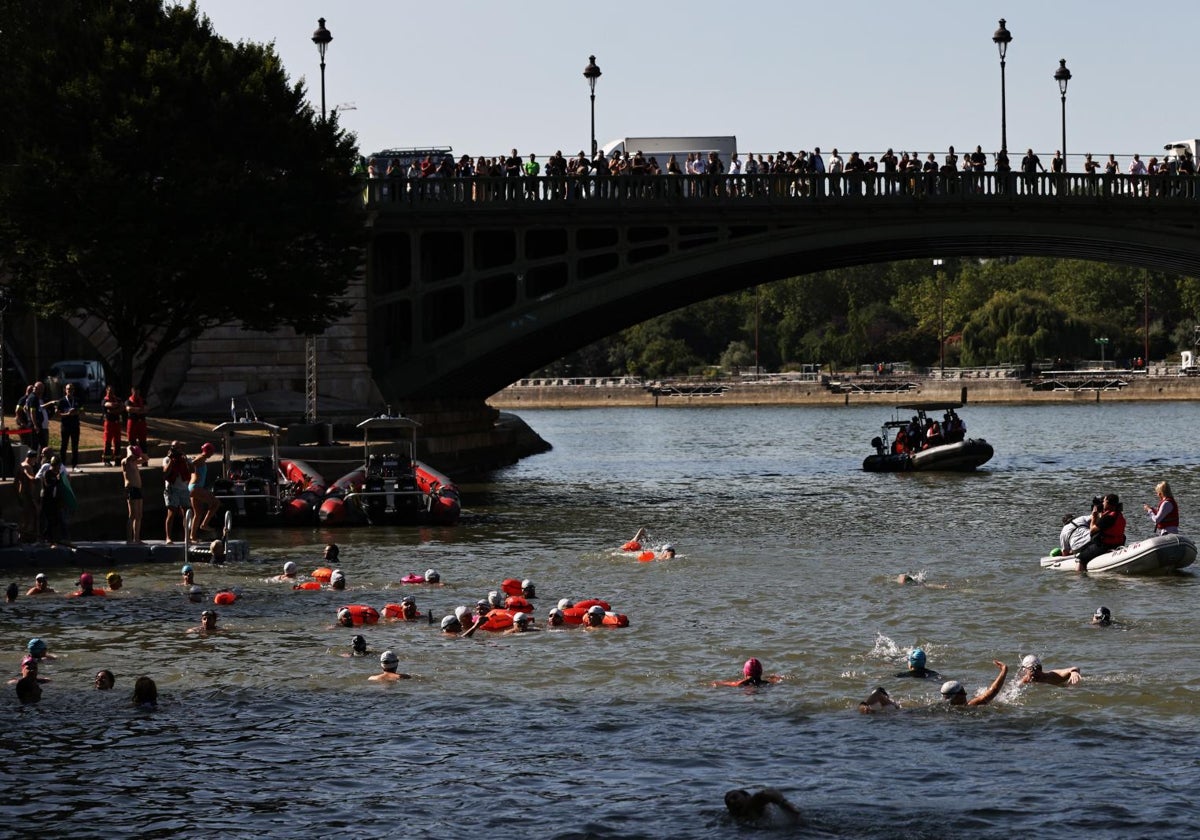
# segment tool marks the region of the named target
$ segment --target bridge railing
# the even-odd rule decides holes
[[[1076,173],[955,173],[883,173],[645,176],[521,177],[383,178],[363,180],[365,207],[378,210],[431,205],[565,204],[690,203],[766,203],[935,200],[971,202],[990,199],[1059,201],[1076,198],[1120,200],[1196,201],[1200,194],[1197,175],[1111,175]]]

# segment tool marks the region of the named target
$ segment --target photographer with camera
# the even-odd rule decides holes
[[[1117,494],[1111,493],[1103,496],[1093,498],[1089,526],[1091,536],[1089,542],[1077,553],[1079,573],[1086,572],[1087,564],[1096,557],[1125,544],[1125,519],[1122,505]]]

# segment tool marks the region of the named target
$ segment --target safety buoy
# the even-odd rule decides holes
[[[316,581],[324,583],[328,583],[331,579],[333,571],[332,568],[322,567],[316,569],[311,573],[311,577]]]
[[[528,600],[520,595],[512,595],[505,599],[504,608],[516,612],[533,612],[533,607]]]
[[[648,562],[653,561],[656,557],[655,552],[646,550],[639,553],[637,558],[639,562]]]
[[[353,626],[370,625],[378,623],[380,616],[379,612],[369,605],[351,604],[339,608],[337,615],[339,624],[344,624],[347,617]]]
[[[223,590],[218,592],[214,596],[214,603],[220,605],[226,605],[233,604],[237,599],[237,594],[230,590]]]
[[[635,540],[630,540],[624,544],[621,548],[622,551],[632,552],[636,552],[642,549],[641,543]]]
[[[606,611],[602,623],[603,626],[616,627],[625,627],[629,626],[629,621],[626,615]]]
[[[515,611],[504,609],[493,609],[488,612],[481,624],[481,629],[491,632],[497,632],[505,630],[512,627]]]
[[[306,581],[293,586],[293,590],[319,590],[322,588],[320,583],[316,581]]]
[[[512,596],[523,596],[522,581],[515,579],[504,579],[501,584],[501,590],[506,594]]]
[[[589,607],[598,605],[602,607],[606,612],[612,609],[608,602],[598,599],[589,599],[575,603],[574,607],[586,611]]]
[[[564,624],[578,625],[582,624],[587,611],[586,608],[574,607],[569,607],[561,610],[563,617]]]
[[[401,584],[421,584],[425,582],[425,576],[411,573],[401,578]]]
[[[416,621],[426,617],[419,610],[415,612],[411,618],[405,615],[403,604],[390,603],[385,605],[382,611],[383,618],[391,620],[399,620]]]

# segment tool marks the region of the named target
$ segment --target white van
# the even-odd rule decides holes
[[[86,402],[100,402],[106,389],[106,381],[103,364],[94,360],[67,360],[57,362],[51,366],[46,381],[49,394],[56,398],[62,396],[64,386],[69,383],[75,385],[79,401]]]

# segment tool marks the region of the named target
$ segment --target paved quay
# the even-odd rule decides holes
[[[0,548],[0,568],[23,568],[27,567],[50,568],[73,567],[97,571],[124,565],[157,562],[181,565],[186,562],[211,563],[211,554],[208,542],[189,545],[186,551],[182,543],[167,544],[163,541],[152,540],[141,544],[130,544],[112,541],[84,541],[61,543],[55,546],[33,543],[7,545]],[[230,539],[227,544],[226,558],[233,561],[246,559],[249,555],[249,543],[244,540]]]

